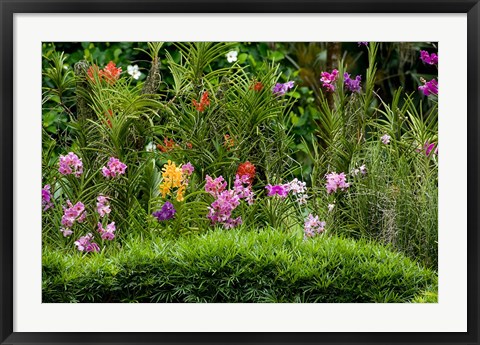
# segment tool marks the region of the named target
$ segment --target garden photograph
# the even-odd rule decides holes
[[[439,156],[438,117],[438,42],[42,42],[42,167],[41,202],[42,226],[42,303],[438,303],[438,168]]]

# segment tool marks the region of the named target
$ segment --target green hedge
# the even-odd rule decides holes
[[[216,230],[201,236],[192,236],[175,241],[130,239],[122,248],[96,254],[66,253],[43,248],[43,302],[241,302],[389,302],[436,301],[437,274],[421,267],[413,261],[380,245],[332,237],[321,237],[304,241],[299,234],[289,234],[266,230],[259,232],[241,230],[225,231]],[[434,290],[434,297],[427,300],[420,298],[425,292]]]

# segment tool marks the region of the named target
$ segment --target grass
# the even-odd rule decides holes
[[[408,302],[436,302],[437,277],[435,272],[423,267],[403,255],[378,244],[341,238],[324,236],[304,241],[300,232],[279,232],[272,229],[257,231],[242,229],[227,231],[217,229],[201,235],[184,236],[175,241],[156,237],[144,238],[134,235],[124,242],[123,247],[110,247],[98,254],[57,250],[45,246],[43,253],[43,302],[137,302],[141,303],[160,302],[277,302],[309,303]]]

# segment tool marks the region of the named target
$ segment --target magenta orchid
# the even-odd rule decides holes
[[[46,184],[42,189],[42,203],[43,211],[45,211],[52,207],[53,207],[52,194],[51,196],[50,190],[51,188],[49,184]]]
[[[59,160],[59,167],[58,171],[63,175],[68,175],[73,174],[77,177],[80,177],[83,172],[83,164],[81,158],[80,158],[75,154],[73,152],[69,152],[66,156],[60,155]]]
[[[127,168],[127,165],[123,163],[118,159],[114,157],[110,157],[109,161],[106,166],[102,167],[102,174],[107,178],[114,178],[120,175],[124,175]]]
[[[335,192],[339,189],[342,191],[346,190],[350,185],[346,180],[346,176],[343,172],[339,174],[335,173],[337,172],[333,172],[331,173],[326,175],[326,179],[327,181],[326,185],[327,193],[330,194]]]
[[[334,92],[335,90],[335,84],[334,84],[338,77],[339,73],[338,69],[334,69],[331,73],[325,72],[321,72],[321,76],[320,81],[322,82],[322,86],[329,92]]]
[[[82,252],[99,252],[100,250],[99,245],[94,242],[92,242],[93,236],[90,232],[85,236],[80,237],[77,241],[74,242],[74,243],[78,250]]]

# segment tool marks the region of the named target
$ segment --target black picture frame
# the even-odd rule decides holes
[[[22,0],[0,0],[1,30],[0,102],[1,106],[0,127],[0,196],[0,241],[1,245],[0,254],[0,338],[1,344],[241,344],[260,344],[271,343],[294,344],[306,343],[331,344],[479,344],[479,271],[479,246],[478,226],[479,214],[477,207],[480,190],[478,180],[479,149],[480,57],[480,5],[479,0],[301,0],[296,1],[276,0],[207,0],[201,1],[183,0],[97,1],[87,0],[83,1],[47,0],[32,1]],[[403,332],[399,333],[337,333],[333,332],[321,333],[228,333],[224,332],[212,333],[59,333],[23,333],[13,332],[13,233],[14,229],[13,214],[13,183],[15,176],[13,169],[14,152],[13,139],[13,49],[14,34],[13,18],[15,13],[158,13],[380,13],[467,13],[468,69],[467,85],[468,91],[468,138],[468,196],[467,200],[468,208],[468,269],[468,331],[464,333]]]

